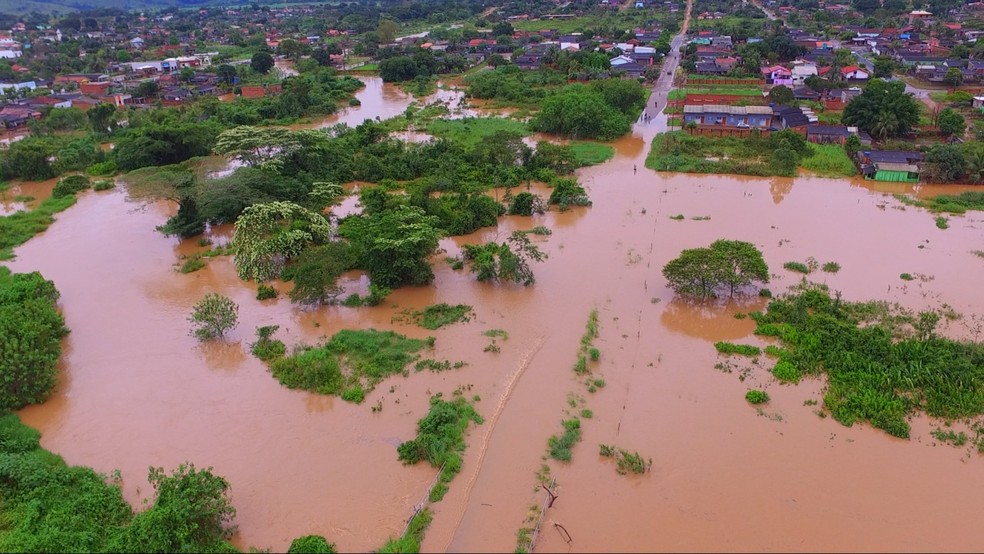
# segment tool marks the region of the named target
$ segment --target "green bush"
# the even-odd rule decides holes
[[[57,382],[57,363],[61,353],[61,339],[69,332],[56,305],[59,294],[53,283],[44,279],[40,273],[12,274],[4,267],[0,266],[0,412],[22,408],[27,405],[45,402]]]
[[[430,502],[440,501],[446,492],[449,483],[460,470],[462,465],[462,455],[466,446],[464,435],[469,423],[482,424],[483,420],[471,404],[462,397],[457,397],[450,402],[443,400],[438,394],[431,398],[430,410],[417,424],[417,436],[413,439],[402,443],[398,448],[398,459],[409,466],[425,460],[436,468],[442,468],[438,481],[430,496]]]
[[[784,268],[788,270],[805,274],[811,273],[810,268],[806,264],[799,262],[788,262],[783,265]]]
[[[745,398],[749,403],[754,404],[760,404],[768,402],[770,398],[767,392],[760,390],[753,390],[755,389],[747,391]]]
[[[256,299],[261,301],[264,300],[276,298],[278,296],[278,292],[274,287],[263,284],[259,284],[257,290]]]
[[[548,450],[550,457],[558,461],[569,462],[572,458],[572,449],[575,444],[581,440],[582,434],[579,418],[572,418],[572,419],[561,421],[565,432],[560,436],[551,436],[548,440]]]
[[[73,175],[61,179],[55,186],[52,191],[52,197],[61,197],[73,195],[89,188],[90,184],[89,178],[83,175]]]
[[[317,535],[306,535],[308,536],[299,537],[293,540],[287,551],[288,554],[335,554],[337,551],[335,545],[327,541],[323,536]]]
[[[0,551],[9,552],[237,552],[227,541],[236,527],[230,524],[236,512],[228,498],[228,482],[207,470],[198,470],[192,465],[183,465],[169,475],[159,468],[152,468],[148,479],[157,493],[145,511],[136,516],[123,497],[119,485],[107,483],[105,477],[86,467],[68,467],[60,457],[40,448],[38,433],[22,424],[15,414],[0,416],[0,515],[4,525],[0,535]]]

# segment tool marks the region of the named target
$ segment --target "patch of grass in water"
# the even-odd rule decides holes
[[[745,396],[746,401],[752,404],[762,404],[767,402],[771,399],[767,392],[760,390],[753,389],[748,391]]]
[[[933,437],[942,442],[948,444],[958,447],[965,445],[967,441],[967,434],[961,431],[959,433],[952,430],[935,429],[930,433]]]
[[[615,153],[615,149],[611,145],[594,142],[575,141],[569,145],[574,154],[577,165],[582,166],[588,166],[600,164],[612,158]]]
[[[579,418],[570,418],[572,419],[561,421],[565,431],[560,436],[554,435],[548,439],[548,452],[551,458],[564,462],[569,462],[572,458],[572,447],[581,440],[582,436]]]
[[[76,199],[73,194],[62,196],[54,196],[44,199],[36,209],[25,211],[20,211],[4,216],[0,216],[0,260],[9,260],[13,258],[13,249],[29,240],[47,229],[55,220],[54,215],[75,204]]]
[[[339,395],[349,401],[361,401],[365,391],[369,391],[383,379],[391,375],[407,372],[407,366],[420,358],[418,352],[433,345],[433,340],[410,339],[393,331],[361,330],[341,330],[321,347],[299,347],[290,355],[268,361],[271,373],[284,386],[294,389],[301,389],[328,395]]]
[[[453,305],[441,303],[425,307],[423,311],[405,311],[393,320],[398,321],[408,321],[429,330],[435,330],[445,326],[460,322],[468,322],[473,314],[472,306],[463,304]]]
[[[652,464],[652,459],[646,460],[637,452],[630,452],[613,445],[600,444],[599,447],[601,457],[614,458],[616,462],[616,470],[618,474],[625,475],[629,473],[642,474],[649,470]]]
[[[902,313],[877,303],[854,303],[831,297],[824,285],[809,285],[770,303],[766,312],[752,315],[758,324],[756,333],[778,337],[784,344],[772,373],[780,380],[795,381],[802,376],[826,375],[828,384],[823,397],[824,407],[838,421],[847,426],[864,420],[896,437],[909,438],[910,429],[908,418],[918,412],[949,420],[984,415],[984,344],[951,340],[936,335],[936,327],[942,315],[936,312],[924,312],[917,315]]]
[[[416,438],[402,443],[398,448],[398,459],[405,464],[412,465],[424,460],[436,468],[442,468],[438,481],[430,492],[430,502],[441,501],[448,489],[448,485],[462,467],[462,455],[466,446],[464,435],[469,423],[482,424],[483,419],[465,398],[458,396],[449,402],[442,399],[440,393],[431,398],[430,408],[426,416],[418,421]]]

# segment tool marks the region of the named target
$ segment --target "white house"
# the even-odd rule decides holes
[[[0,91],[6,91],[10,89],[18,90],[25,89],[33,90],[37,88],[37,85],[35,81],[25,81],[27,82],[15,83],[0,83]]]
[[[22,50],[3,49],[0,52],[0,58],[7,59],[15,59],[21,57],[22,53]]]
[[[803,85],[805,81],[809,76],[818,74],[818,70],[815,63],[801,60],[796,60],[791,71],[791,76],[793,85],[798,86]]]
[[[620,56],[615,57],[610,60],[610,66],[615,67],[629,63],[633,63],[634,61],[633,59],[627,56],[623,55],[618,55]]]

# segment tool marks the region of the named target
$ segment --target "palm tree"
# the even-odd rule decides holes
[[[984,180],[984,148],[979,148],[967,155],[967,165],[970,179],[976,184]]]
[[[897,134],[900,128],[900,123],[898,117],[894,112],[885,110],[878,112],[871,126],[871,135],[879,140],[884,140]]]

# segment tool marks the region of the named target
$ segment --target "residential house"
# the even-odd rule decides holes
[[[622,64],[613,67],[612,68],[613,73],[617,73],[627,77],[637,78],[643,76],[647,66],[634,62]]]
[[[809,142],[820,144],[838,144],[843,145],[852,133],[848,127],[843,125],[830,125],[812,124],[807,126],[807,133],[806,137]]]
[[[739,106],[717,105],[684,105],[684,126],[692,123],[700,127],[730,127],[742,129],[767,129],[772,125],[773,111],[771,107],[765,106]]]
[[[817,64],[801,60],[798,60],[794,62],[791,74],[792,84],[797,86],[804,84],[807,77],[818,74]]]
[[[847,66],[839,70],[841,78],[845,80],[864,81],[869,80],[869,74],[867,70],[857,66]],[[830,74],[831,67],[819,68],[818,73],[821,77],[830,78],[829,72]]]
[[[786,67],[778,65],[767,67],[762,67],[760,71],[763,78],[768,85],[783,85],[789,87],[793,85],[792,76],[792,72]]]
[[[808,125],[817,123],[818,119],[814,113],[810,109],[803,107],[796,107],[777,105],[772,108],[773,112],[773,123],[772,128],[776,130],[790,129],[799,130],[804,133]]]
[[[919,152],[893,151],[859,151],[856,155],[856,160],[865,178],[881,181],[898,182],[917,182],[919,177],[921,163],[924,156]]]

